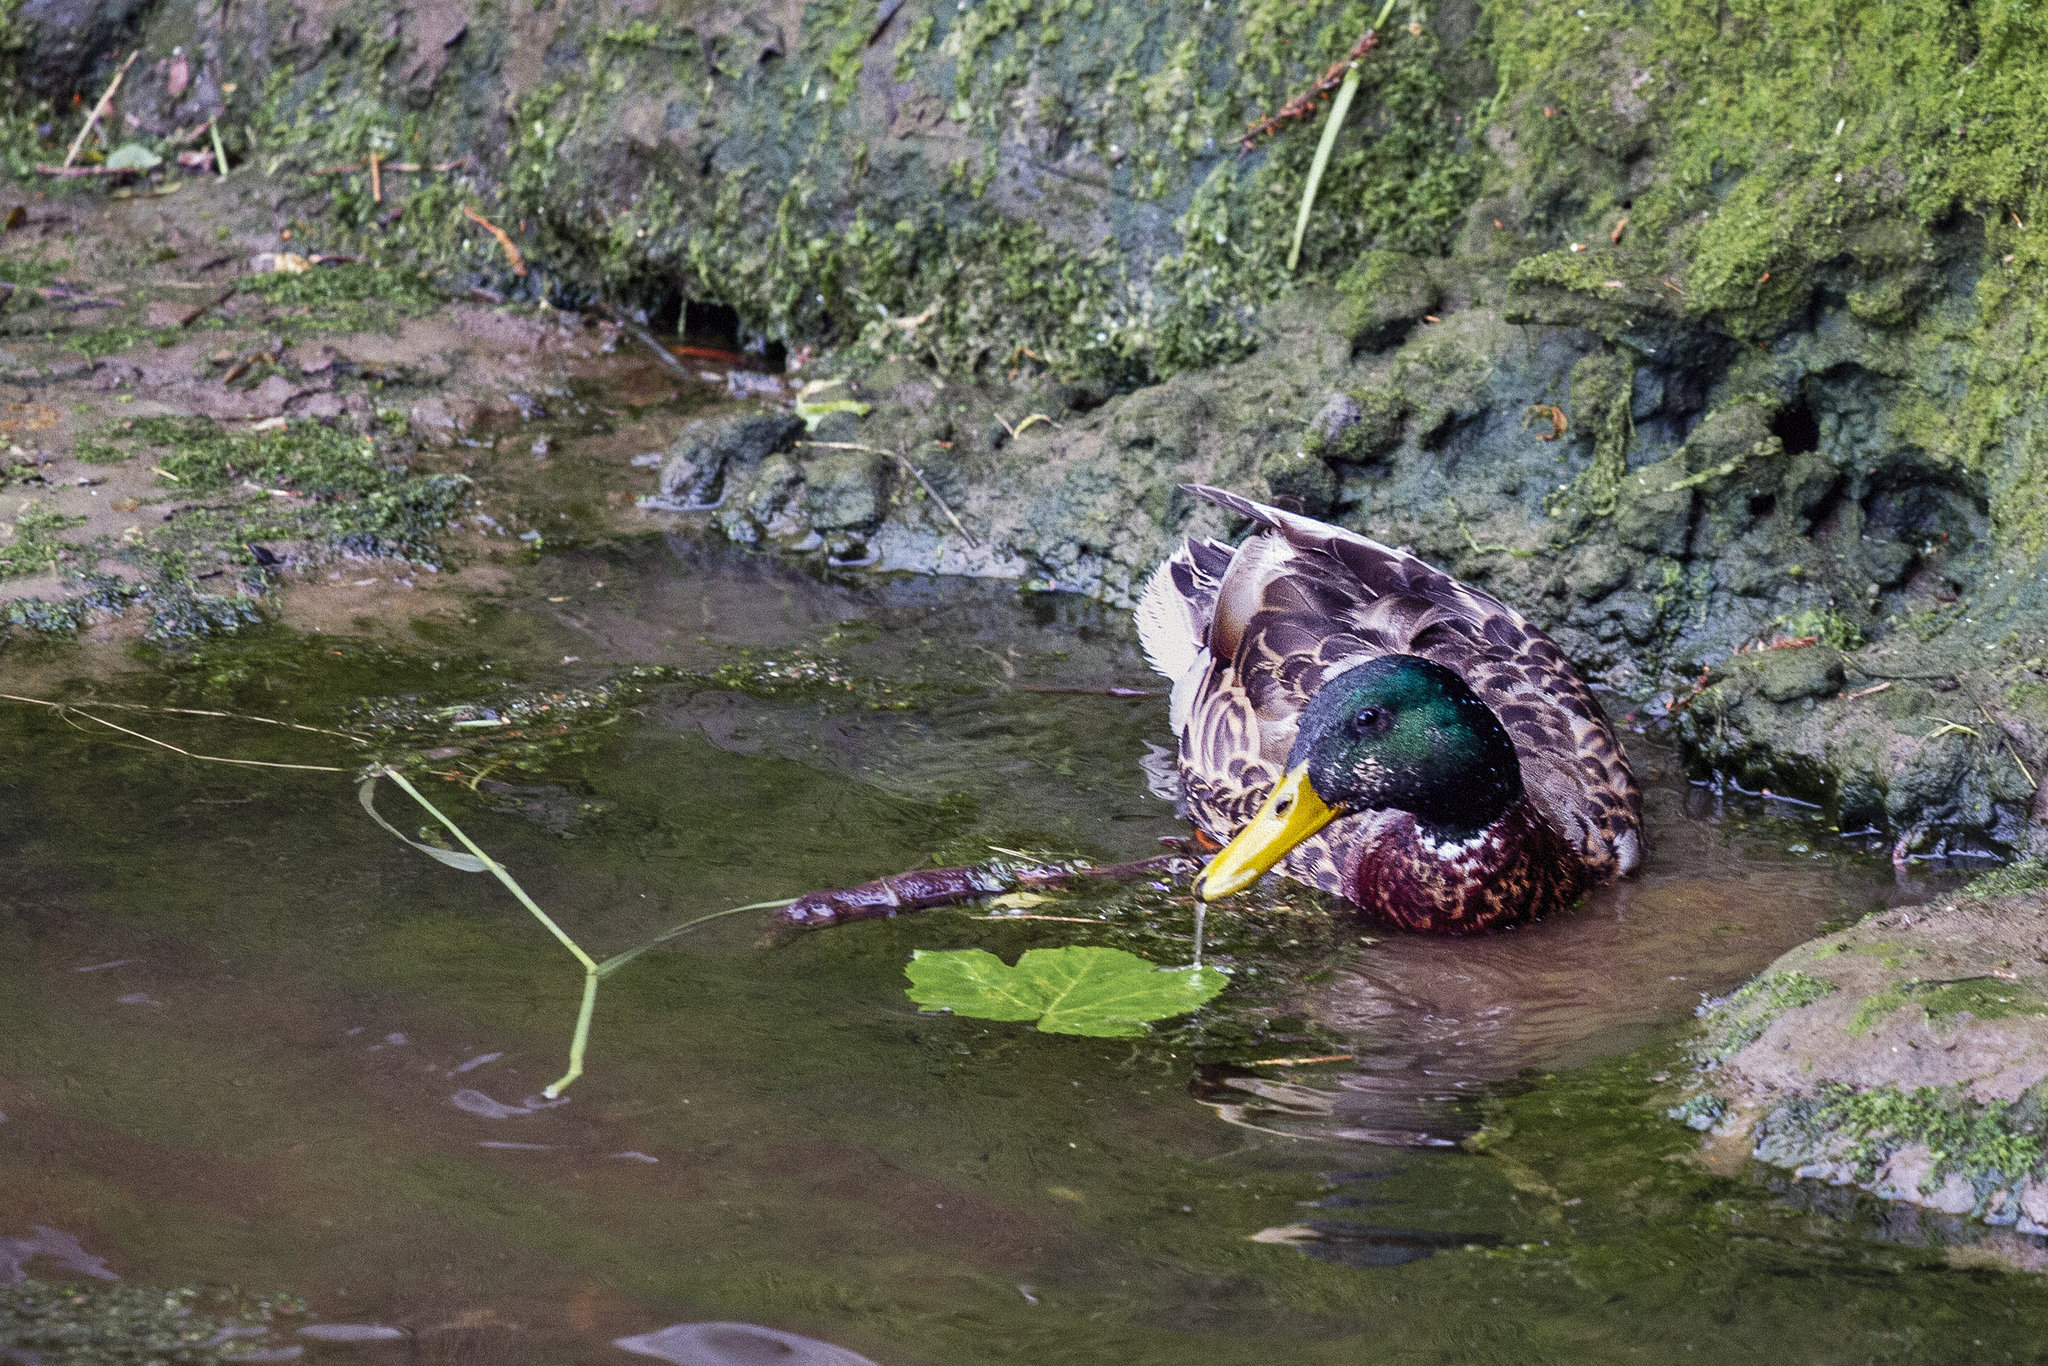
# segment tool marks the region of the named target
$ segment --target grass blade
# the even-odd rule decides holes
[[[1296,269],[1307,226],[1318,190],[1340,130],[1360,83],[1359,69],[1355,64],[1346,75],[1335,97],[1314,156],[1304,190],[1287,262],[1287,269],[1291,273]]]
[[[1296,269],[1310,214],[1335,143],[1360,83],[1360,67],[1355,59],[1339,88],[1325,123],[1305,186],[1287,262],[1287,270],[1291,275]],[[1395,0],[1386,0],[1372,26],[1372,33],[1384,28],[1395,4]]]

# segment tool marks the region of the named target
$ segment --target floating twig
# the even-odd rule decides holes
[[[1254,1060],[1244,1065],[1258,1067],[1285,1066],[1302,1066],[1351,1061],[1355,1060],[1355,1054],[1346,1053],[1310,1056],[1277,1058]]]
[[[85,141],[108,109],[128,70],[140,55],[140,47],[132,51],[117,72],[90,113],[85,124],[71,143],[63,164],[63,168],[70,168],[77,159]]]
[[[486,218],[470,205],[463,205],[463,213],[469,220],[482,227],[494,236],[508,258],[515,276],[523,277],[528,273],[525,261],[517,246],[506,232]]]
[[[1030,860],[1022,866],[984,865],[927,869],[882,878],[851,888],[815,891],[785,903],[777,919],[787,926],[803,929],[825,928],[860,920],[886,918],[947,906],[1021,889],[1060,888],[1080,878],[1131,881],[1157,876],[1191,873],[1198,864],[1188,854],[1177,852],[1121,864],[1096,866],[1044,860],[1020,851],[995,848],[995,852]]]

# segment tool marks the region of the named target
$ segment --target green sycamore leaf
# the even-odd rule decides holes
[[[1212,967],[1164,969],[1123,950],[1098,946],[1028,950],[1012,968],[987,950],[916,951],[906,971],[912,985],[906,994],[923,1008],[983,1019],[1010,1021],[1037,1020],[1040,1031],[1094,1037],[1131,1037],[1146,1034],[1146,1022],[1194,1011],[1221,992],[1229,979]]]

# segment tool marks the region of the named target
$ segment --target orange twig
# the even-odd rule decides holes
[[[1379,41],[1377,30],[1368,28],[1345,57],[1332,64],[1309,91],[1291,100],[1273,115],[1251,126],[1241,143],[1242,151],[1248,153],[1254,149],[1257,138],[1273,135],[1286,122],[1306,119],[1316,112],[1320,102],[1341,83],[1352,65],[1376,47]]]
[[[464,205],[463,212],[469,220],[482,227],[494,236],[506,254],[515,275],[523,277],[527,274],[527,268],[522,255],[516,245],[505,231],[477,212],[472,206]]]
[[[381,179],[380,156],[373,151],[369,156],[369,165],[373,194],[373,202],[382,204],[383,200]]]

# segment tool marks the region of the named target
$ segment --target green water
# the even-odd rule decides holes
[[[298,1338],[291,1318],[251,1344],[321,1362],[631,1363],[611,1339],[690,1320],[739,1319],[832,1340],[887,1366],[1090,1363],[2038,1361],[2048,1305],[2036,1278],[1990,1267],[1981,1233],[1760,1171],[1713,1177],[1688,1160],[1696,1136],[1656,1115],[1673,1036],[1703,992],[1723,991],[1817,929],[1926,892],[1808,827],[1704,800],[1651,748],[1652,858],[1643,877],[1545,925],[1477,941],[1432,941],[1274,914],[1217,928],[1240,983],[1214,1014],[1134,1045],[919,1014],[902,993],[912,948],[1122,942],[1163,958],[1186,947],[1180,903],[1093,894],[1034,909],[1115,923],[989,921],[980,906],[778,940],[749,916],[719,922],[615,975],[603,989],[588,1073],[556,1107],[526,1105],[559,1072],[581,980],[567,956],[492,882],[437,866],[372,826],[346,777],[193,763],[47,710],[0,708],[0,1238],[58,1228],[131,1283],[272,1290],[304,1300],[310,1320],[403,1327],[402,1343],[339,1345]],[[39,690],[241,710],[323,725],[350,720],[360,694],[454,702],[516,675],[527,687],[584,686],[635,662],[706,671],[753,651],[826,650],[907,710],[660,683],[537,769],[427,787],[580,941],[602,955],[702,912],[1011,846],[1135,858],[1177,827],[1136,766],[1163,731],[1165,703],[1023,690],[1148,683],[1127,626],[1113,614],[992,584],[834,584],[688,543],[652,541],[545,558],[466,622],[427,623],[391,652],[263,636],[179,667],[66,686],[89,656],[0,654]],[[125,722],[190,748],[283,762],[356,763],[341,740],[201,718],[132,713]],[[1336,1052],[1353,1062],[1259,1071],[1246,1059]],[[387,789],[383,810],[408,831],[419,823]]]

